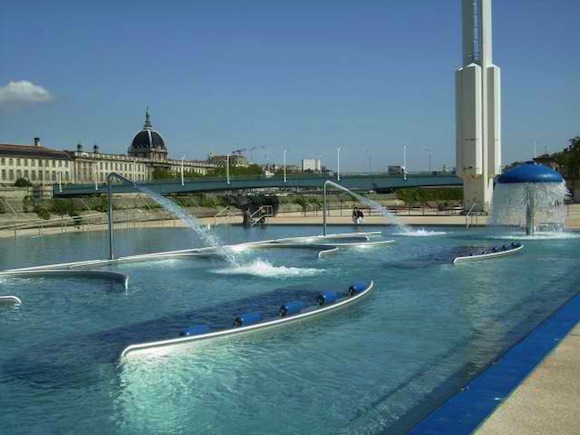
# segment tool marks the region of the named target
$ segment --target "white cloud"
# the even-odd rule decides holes
[[[36,85],[31,82],[22,80],[24,81],[11,81],[6,85],[0,87],[0,104],[6,103],[27,104],[33,104],[44,103],[53,100],[53,96],[47,90],[40,86]]]

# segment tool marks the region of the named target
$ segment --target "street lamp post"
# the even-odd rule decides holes
[[[226,154],[226,180],[228,185],[230,184],[230,180],[229,165],[229,161],[230,153]]]
[[[405,181],[407,180],[406,157],[406,148],[407,150],[406,144],[403,148],[403,177]]]
[[[93,174],[94,178],[95,190],[98,191],[99,189],[98,184],[97,167],[98,162],[94,162],[93,167]]]
[[[432,150],[429,148],[427,148],[428,155],[429,161],[428,169],[431,174],[432,171]]]
[[[59,192],[62,192],[62,171],[59,171],[58,174],[58,180],[59,188]]]
[[[373,173],[372,172],[372,169],[371,154],[368,150],[365,150],[365,152],[368,158],[369,174]]]
[[[342,148],[342,146],[339,146],[337,149],[337,181],[340,181],[340,152]]]
[[[181,185],[184,186],[184,161],[186,156],[184,154],[181,159]]]
[[[283,180],[285,184],[287,181],[286,164],[286,156],[288,149],[284,149],[283,154]]]

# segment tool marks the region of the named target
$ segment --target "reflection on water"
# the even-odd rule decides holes
[[[363,250],[345,249],[320,261],[308,251],[292,250],[244,251],[242,267],[207,258],[167,259],[160,261],[112,266],[132,276],[128,292],[107,291],[103,283],[74,280],[12,280],[2,283],[4,292],[20,296],[24,303],[16,310],[0,310],[0,422],[3,433],[21,433],[24,420],[30,433],[76,433],[97,426],[102,433],[345,433],[402,432],[577,291],[578,238],[526,242],[526,248],[516,256],[455,267],[449,262],[463,252],[501,244],[490,233],[428,228],[424,231],[448,232],[437,237],[399,237],[394,245]],[[241,310],[276,314],[279,304],[302,298],[310,302],[321,289],[345,290],[352,281],[375,280],[375,290],[363,301],[340,312],[268,331],[140,355],[119,364],[118,355],[123,347],[136,342],[175,337],[181,328],[205,322],[226,327]],[[75,251],[89,258],[101,257],[107,245],[94,235],[88,248],[85,236],[45,237],[39,246],[23,239],[12,245],[0,240],[0,248],[12,249],[14,267],[47,262],[46,252],[52,262],[74,260]],[[185,229],[119,232],[119,250],[133,255],[135,247],[156,251],[188,248]],[[317,234],[317,228],[268,228],[260,230],[220,229],[219,236],[225,243]]]

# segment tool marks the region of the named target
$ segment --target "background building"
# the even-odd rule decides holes
[[[219,165],[205,161],[169,159],[163,136],[152,127],[149,111],[147,110],[143,129],[136,133],[128,150],[128,155],[100,153],[98,145],[94,145],[91,151],[84,150],[82,144],[78,144],[75,151],[62,151],[42,146],[39,138],[34,138],[34,145],[0,144],[0,183],[12,185],[21,177],[33,184],[73,183],[77,184],[106,183],[108,174],[114,172],[138,182],[153,180],[157,168],[179,176],[183,168],[184,173],[204,175],[210,170],[216,169]]]
[[[309,171],[316,172],[321,172],[321,160],[319,159],[303,159],[302,162],[302,171],[305,172]]]
[[[14,184],[17,179],[23,178],[34,184],[50,184],[55,183],[60,179],[64,182],[73,182],[75,173],[74,166],[74,162],[71,156],[67,152],[47,148],[41,145],[39,138],[34,138],[34,145],[0,144],[0,182],[3,184]]]
[[[218,154],[210,153],[207,162],[221,167],[227,166],[225,165],[229,158],[229,163],[230,167],[248,167],[250,164],[249,160],[244,156],[238,153],[224,154]]]

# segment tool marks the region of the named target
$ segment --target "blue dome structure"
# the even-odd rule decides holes
[[[502,184],[529,183],[562,183],[564,180],[560,173],[545,166],[532,161],[528,161],[514,168],[509,170],[497,178],[497,183]]]

